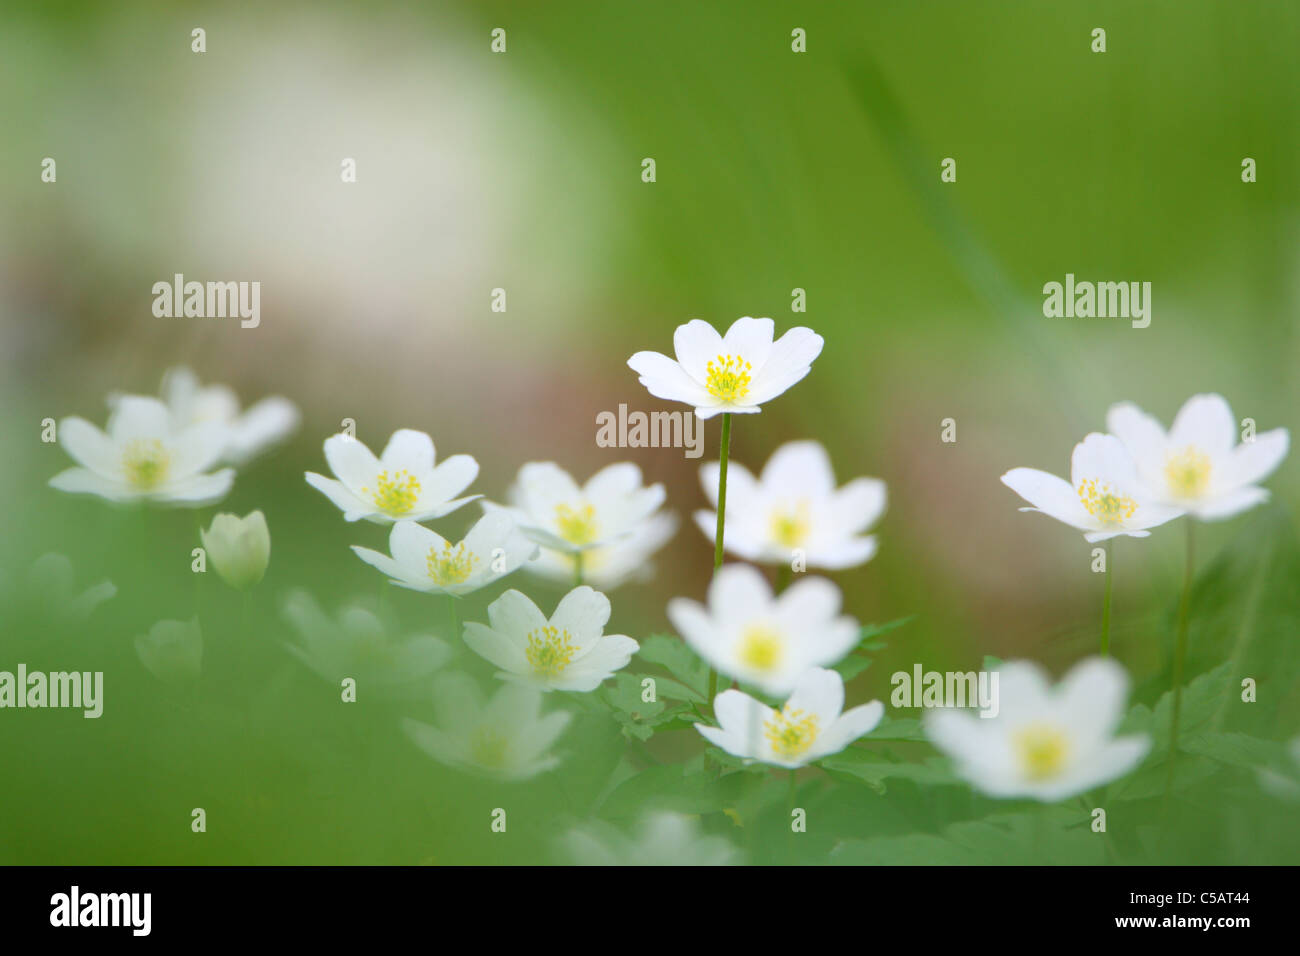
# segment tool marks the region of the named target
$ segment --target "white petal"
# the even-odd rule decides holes
[[[695,319],[678,327],[674,334],[674,348],[677,362],[690,378],[701,384],[705,383],[707,364],[723,352],[723,339],[709,323],[699,319]]]
[[[1237,486],[1256,484],[1272,473],[1281,463],[1288,453],[1289,445],[1289,432],[1283,427],[1255,435],[1254,442],[1243,442],[1232,450],[1229,459],[1230,480]]]
[[[1229,405],[1222,396],[1215,394],[1195,395],[1185,403],[1177,414],[1168,436],[1169,445],[1174,448],[1193,446],[1208,454],[1214,461],[1228,454],[1235,443],[1237,435],[1236,424]]]
[[[340,482],[354,493],[359,492],[362,487],[370,486],[380,470],[379,462],[365,445],[357,439],[341,433],[327,439],[324,443],[324,455],[333,473]]]
[[[381,467],[390,471],[404,469],[413,475],[422,476],[434,469],[435,450],[433,441],[427,433],[411,429],[401,429],[394,432],[380,456]]]
[[[642,385],[654,396],[669,401],[675,401],[693,405],[714,401],[702,384],[694,379],[676,362],[661,353],[643,351],[635,354],[628,360],[628,365],[637,372]]]
[[[759,369],[767,362],[773,345],[774,323],[770,318],[741,317],[734,322],[723,337],[720,348],[722,354],[739,356],[750,363],[755,369]]]
[[[1087,529],[1095,525],[1070,484],[1063,479],[1037,469],[1020,467],[1012,469],[1002,476],[1001,481],[1031,504],[1032,508],[1023,510],[1039,511],[1076,528]]]

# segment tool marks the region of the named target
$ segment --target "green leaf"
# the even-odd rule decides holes
[[[664,765],[650,768],[623,782],[608,796],[601,808],[602,815],[609,817],[640,817],[648,810],[660,809],[689,814],[700,814],[718,812],[736,806],[755,786],[761,786],[763,779],[757,775],[737,772],[716,777],[710,773],[688,773],[688,768],[680,765]]]
[[[659,634],[648,637],[643,641],[637,655],[642,660],[661,666],[687,690],[695,694],[691,699],[702,702],[706,700],[708,667],[682,640],[672,636]]]
[[[910,780],[919,784],[943,785],[958,783],[945,761],[939,758],[930,758],[923,762],[896,762],[887,760],[871,752],[859,749],[849,749],[823,759],[818,764],[828,772],[845,774],[870,786],[880,794],[886,791],[884,781],[891,778]]]

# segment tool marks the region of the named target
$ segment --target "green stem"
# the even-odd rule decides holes
[[[1109,655],[1112,597],[1113,567],[1112,538],[1106,541],[1105,552],[1106,564],[1100,652],[1101,656],[1105,657]]]
[[[459,629],[457,603],[456,595],[448,594],[449,610],[449,615],[451,626],[451,637],[454,641],[459,635]]]
[[[723,561],[727,479],[732,413],[723,413],[720,446],[720,460],[714,559],[714,574],[721,566]],[[718,675],[711,666],[708,673],[708,696],[711,707],[716,694]]]
[[[1173,691],[1174,695],[1170,731],[1170,744],[1164,801],[1166,806],[1172,789],[1176,760],[1188,632],[1190,603],[1194,565],[1194,521],[1186,516],[1186,556],[1182,592],[1179,604],[1173,667]]]
[[[580,550],[574,554],[574,587],[578,587],[583,584],[584,568],[584,553]]]
[[[790,582],[794,580],[794,569],[788,562],[781,565],[781,570],[776,572],[776,593],[779,594],[790,586]]]

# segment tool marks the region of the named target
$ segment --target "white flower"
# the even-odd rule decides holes
[[[1288,453],[1289,433],[1284,427],[1255,435],[1253,441],[1237,444],[1237,425],[1227,401],[1215,393],[1191,397],[1181,408],[1167,434],[1159,421],[1130,403],[1119,403],[1109,410],[1106,427],[1124,444],[1136,463],[1137,472],[1157,501],[1182,509],[1203,521],[1228,518],[1267,500],[1270,492],[1256,485],[1276,469]]]
[[[884,707],[879,700],[844,711],[844,687],[842,677],[833,670],[813,668],[803,672],[784,706],[778,711],[738,690],[725,690],[714,699],[714,711],[719,728],[696,723],[696,728],[706,739],[734,756],[786,768],[797,768],[840,751],[875,727],[883,717]]]
[[[224,385],[202,386],[194,372],[185,366],[168,369],[164,376],[161,391],[163,400],[170,410],[174,426],[178,428],[205,422],[217,422],[227,427],[227,442],[220,460],[235,465],[242,465],[272,446],[281,442],[296,429],[300,421],[299,409],[285,397],[273,396],[260,400],[241,413],[239,399],[233,390]]]
[[[641,823],[635,838],[629,837],[614,827],[602,821],[592,821],[570,831],[561,840],[562,851],[577,865],[588,866],[719,866],[739,864],[740,856],[736,848],[723,837],[705,835],[695,819],[679,814],[662,812],[648,815]]]
[[[542,696],[536,689],[517,684],[503,684],[486,703],[476,684],[464,674],[440,676],[434,683],[433,702],[438,722],[435,726],[407,718],[402,721],[403,729],[416,745],[441,763],[500,780],[517,781],[531,778],[558,765],[560,760],[548,752],[572,718],[567,711],[557,711],[541,716]]]
[[[348,606],[339,611],[337,619],[331,619],[308,593],[300,590],[292,592],[284,604],[284,616],[298,633],[299,645],[286,645],[287,650],[318,675],[337,686],[346,677],[356,680],[358,695],[375,686],[385,695],[427,677],[451,660],[451,649],[446,642],[423,633],[401,641],[391,641],[382,621],[363,607]]]
[[[633,639],[622,635],[602,635],[610,614],[610,604],[605,595],[587,586],[575,587],[561,601],[549,620],[528,597],[516,590],[508,590],[488,607],[489,625],[472,622],[465,625],[464,638],[471,649],[501,669],[496,676],[548,690],[590,691],[627,664],[640,645]]]
[[[1076,665],[1054,689],[1049,678],[1036,664],[1021,661],[1002,665],[999,672],[999,708],[992,719],[955,709],[929,711],[923,724],[932,742],[955,761],[959,774],[978,789],[994,797],[1013,798],[1027,797],[1046,802],[1058,801],[1112,781],[1138,766],[1152,743],[1146,734],[1115,738],[1113,734],[1123,717],[1129,682],[1122,667],[1111,659],[1093,658]]]
[[[662,484],[643,486],[640,468],[631,463],[614,464],[601,469],[580,487],[568,473],[551,461],[524,464],[508,495],[509,507],[484,501],[485,510],[506,513],[518,524],[522,531],[543,547],[569,553],[583,552],[631,537],[661,506],[666,496]]]
[[[203,644],[199,621],[195,618],[187,622],[168,620],[157,621],[147,634],[136,637],[134,643],[138,655],[145,668],[158,679],[168,683],[182,683],[197,680],[200,674]]]
[[[218,574],[227,584],[238,590],[244,590],[259,583],[264,575],[269,562],[271,543],[265,517],[259,509],[242,518],[230,513],[217,513],[208,529],[199,529],[202,543]]]
[[[346,521],[369,520],[376,523],[388,523],[404,519],[418,522],[444,516],[479,496],[456,498],[477,476],[479,465],[473,457],[463,454],[455,455],[435,466],[435,447],[428,434],[403,428],[392,435],[378,460],[365,444],[342,432],[324,442],[324,455],[338,481],[315,473],[306,473],[306,480],[342,510]]]
[[[709,587],[707,608],[692,600],[677,597],[669,602],[666,614],[691,649],[722,674],[771,694],[784,695],[794,688],[799,677],[810,668],[834,665],[858,643],[859,626],[853,619],[839,615],[841,600],[839,589],[827,579],[814,577],[800,580],[775,597],[762,573],[746,565],[727,565],[716,572]]]
[[[118,590],[110,580],[104,580],[79,592],[75,588],[74,568],[69,558],[59,553],[47,553],[38,558],[30,567],[24,585],[12,581],[6,598],[11,606],[27,604],[43,615],[66,623],[78,623],[87,619],[98,605],[114,597]]]
[[[642,580],[649,578],[652,572],[650,559],[675,533],[678,523],[677,516],[669,512],[658,512],[636,525],[629,534],[615,541],[581,552],[581,567],[583,580],[601,591],[610,591],[631,579]],[[578,558],[575,552],[543,549],[535,560],[525,565],[525,570],[548,579],[568,584],[574,580]]]
[[[360,546],[353,546],[353,551],[364,561],[387,575],[395,584],[418,591],[444,593],[459,596],[475,591],[512,572],[538,553],[538,547],[522,534],[508,516],[503,514],[487,514],[477,522],[462,541],[454,545],[436,533],[411,521],[399,521],[394,524],[389,539],[391,556]]]
[[[823,446],[814,441],[800,441],[785,444],[774,452],[757,480],[744,466],[731,462],[728,469],[725,526],[725,549],[748,561],[789,564],[795,551],[802,551],[806,566],[836,570],[857,566],[871,559],[877,550],[876,537],[863,534],[885,511],[886,485],[878,479],[858,478],[837,490],[830,460]],[[718,507],[719,463],[708,463],[701,468],[701,485],[714,508]],[[716,511],[696,511],[696,523],[711,541],[716,534]]]
[[[1123,535],[1146,538],[1150,529],[1183,515],[1183,510],[1155,502],[1139,478],[1132,458],[1118,438],[1107,434],[1091,433],[1073,450],[1070,482],[1037,469],[1015,468],[1003,475],[1001,481],[1031,504],[1021,511],[1039,511],[1085,532],[1085,540],[1095,543]]]
[[[642,350],[627,361],[652,396],[695,406],[695,414],[703,420],[721,413],[758,413],[762,404],[776,398],[806,376],[823,347],[824,339],[807,327],[794,327],[774,342],[774,324],[771,318],[739,317],[723,337],[704,320],[695,319],[677,328],[674,335],[675,361],[660,353]]]
[[[222,453],[226,440],[225,427],[218,423],[204,423],[176,429],[166,407],[158,399],[136,396],[121,396],[108,418],[106,433],[80,417],[65,418],[57,428],[58,441],[79,466],[64,470],[49,481],[52,488],[73,493],[93,494],[115,502],[144,501],[197,508],[218,501],[228,493],[235,477],[233,468],[207,473]]]

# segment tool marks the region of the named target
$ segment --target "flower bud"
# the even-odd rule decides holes
[[[262,578],[269,563],[270,545],[269,531],[263,514],[259,509],[242,518],[230,513],[222,513],[215,516],[209,529],[199,531],[208,556],[220,577],[236,590],[245,590],[257,584]]]

